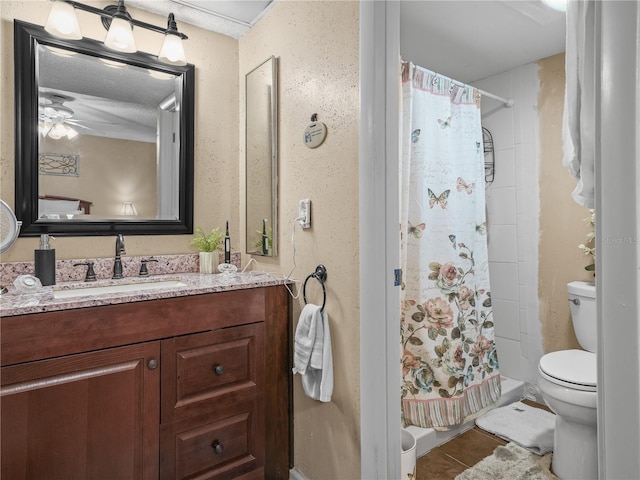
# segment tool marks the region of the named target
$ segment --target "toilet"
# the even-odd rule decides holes
[[[585,350],[574,349],[554,352],[544,355],[540,360],[538,368],[538,385],[545,403],[556,413],[553,460],[552,465],[553,472],[561,479],[575,479],[586,480],[598,478],[597,446],[597,409],[596,321],[596,310],[595,287],[593,283],[576,281],[567,284],[573,326],[579,343]]]

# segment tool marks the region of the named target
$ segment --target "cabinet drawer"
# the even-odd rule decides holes
[[[262,394],[264,387],[262,383],[264,368],[264,323],[258,323],[180,337],[162,342],[162,357],[163,361],[162,380],[163,401],[161,414],[163,423],[208,412],[219,412],[243,399]]]
[[[197,417],[162,426],[161,431],[162,452],[161,461],[161,479],[212,479],[263,478],[260,474],[264,468],[264,417],[261,396],[247,401],[237,403],[233,410],[228,409],[225,416],[212,421],[204,417]]]

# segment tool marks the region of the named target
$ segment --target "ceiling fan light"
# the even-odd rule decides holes
[[[69,140],[70,140],[78,136],[78,132],[72,128],[67,126],[66,129],[66,135]]]
[[[82,38],[79,24],[76,16],[74,7],[70,4],[60,0],[56,0],[52,5],[47,22],[45,26],[45,30],[52,35],[61,38],[77,40]]]
[[[67,131],[64,125],[60,122],[57,122],[51,129],[48,134],[49,137],[56,140],[62,138],[62,137],[67,135]]]
[[[53,106],[49,105],[45,105],[44,108],[43,112],[46,116],[51,117],[53,117],[57,115],[57,111],[56,110]]]
[[[128,20],[114,16],[111,22],[111,24],[104,43],[110,49],[127,53],[133,53],[137,51],[132,30],[132,25]]]
[[[47,135],[50,131],[52,127],[52,123],[49,121],[39,122],[39,132],[42,137],[46,137]]]

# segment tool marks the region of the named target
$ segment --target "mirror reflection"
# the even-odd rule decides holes
[[[277,63],[275,57],[272,57],[246,75],[246,237],[247,253],[254,255],[269,256],[277,256],[277,105]]]
[[[107,50],[101,43],[88,39],[71,41],[53,38],[40,27],[16,20],[16,110],[18,141],[16,152],[16,207],[24,226],[23,235],[36,235],[42,233],[73,234],[109,234],[115,231],[131,234],[142,233],[191,233],[193,211],[193,65],[171,66],[159,63],[155,57],[141,52],[129,55]]]
[[[177,196],[169,195],[166,202],[158,202],[164,192],[177,192],[179,143],[175,130],[179,125],[179,76],[38,44],[37,49],[38,73],[39,186],[38,218],[59,220],[91,218],[108,219],[136,217],[140,219],[178,219]],[[176,136],[178,141],[165,141]],[[125,87],[132,85],[140,87],[133,89]],[[96,80],[87,83],[86,77]]]

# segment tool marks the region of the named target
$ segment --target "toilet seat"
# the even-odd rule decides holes
[[[565,387],[571,389],[592,392],[596,392],[597,388],[597,375],[596,354],[581,350],[564,350],[546,354],[540,359],[539,366],[539,371],[542,376],[551,382]]]

